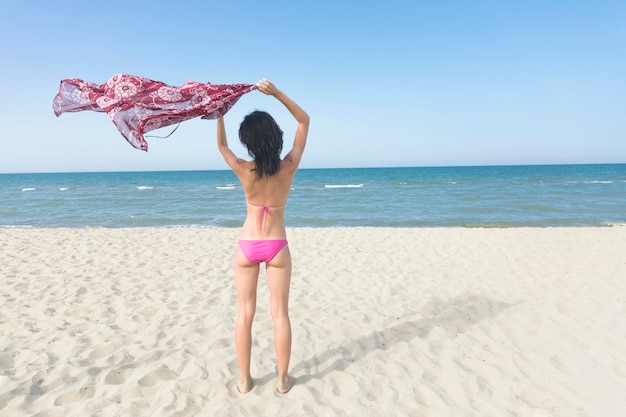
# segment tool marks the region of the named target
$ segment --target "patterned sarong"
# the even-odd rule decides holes
[[[126,140],[135,148],[147,151],[148,147],[143,135],[147,132],[198,117],[205,119],[214,119],[222,116],[229,111],[241,96],[257,88],[251,84],[206,84],[190,81],[179,87],[171,86],[161,82],[126,74],[117,74],[101,85],[83,81],[78,79],[66,79],[61,81],[59,92],[53,101],[54,112],[58,116],[66,112],[76,112],[86,110],[106,112]]]

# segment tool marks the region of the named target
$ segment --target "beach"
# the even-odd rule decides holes
[[[626,416],[626,227],[542,228],[404,228],[362,227],[288,228],[288,239],[293,258],[290,311],[293,333],[291,372],[298,382],[286,396],[275,392],[275,364],[268,292],[263,272],[260,278],[252,357],[253,390],[244,396],[234,388],[238,372],[233,342],[236,300],[232,276],[232,259],[239,231],[235,228],[170,227],[152,228],[0,228],[0,417],[133,416],[554,416]]]

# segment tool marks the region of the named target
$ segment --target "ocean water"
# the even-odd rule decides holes
[[[413,168],[300,169],[295,177],[285,216],[288,227],[372,226],[377,227],[496,227],[609,226],[626,224],[626,164],[601,165],[562,165]],[[231,171],[179,171],[171,172],[73,173],[37,174],[0,174],[0,227],[114,227],[160,227],[179,226],[202,227],[240,227],[245,215],[245,199],[237,179]]]

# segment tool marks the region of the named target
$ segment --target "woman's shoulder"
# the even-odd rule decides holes
[[[280,167],[280,171],[282,171],[287,174],[292,175],[294,174],[298,167],[297,163],[296,165],[288,156],[286,158],[281,160]]]

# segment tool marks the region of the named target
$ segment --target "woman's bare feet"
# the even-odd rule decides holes
[[[279,380],[277,388],[277,392],[281,394],[284,394],[288,393],[291,388],[295,385],[296,381],[297,380],[293,377],[288,375],[283,380]]]
[[[237,381],[236,386],[237,390],[242,394],[246,394],[251,391],[252,387],[252,381],[251,379],[246,382],[241,379]]]

